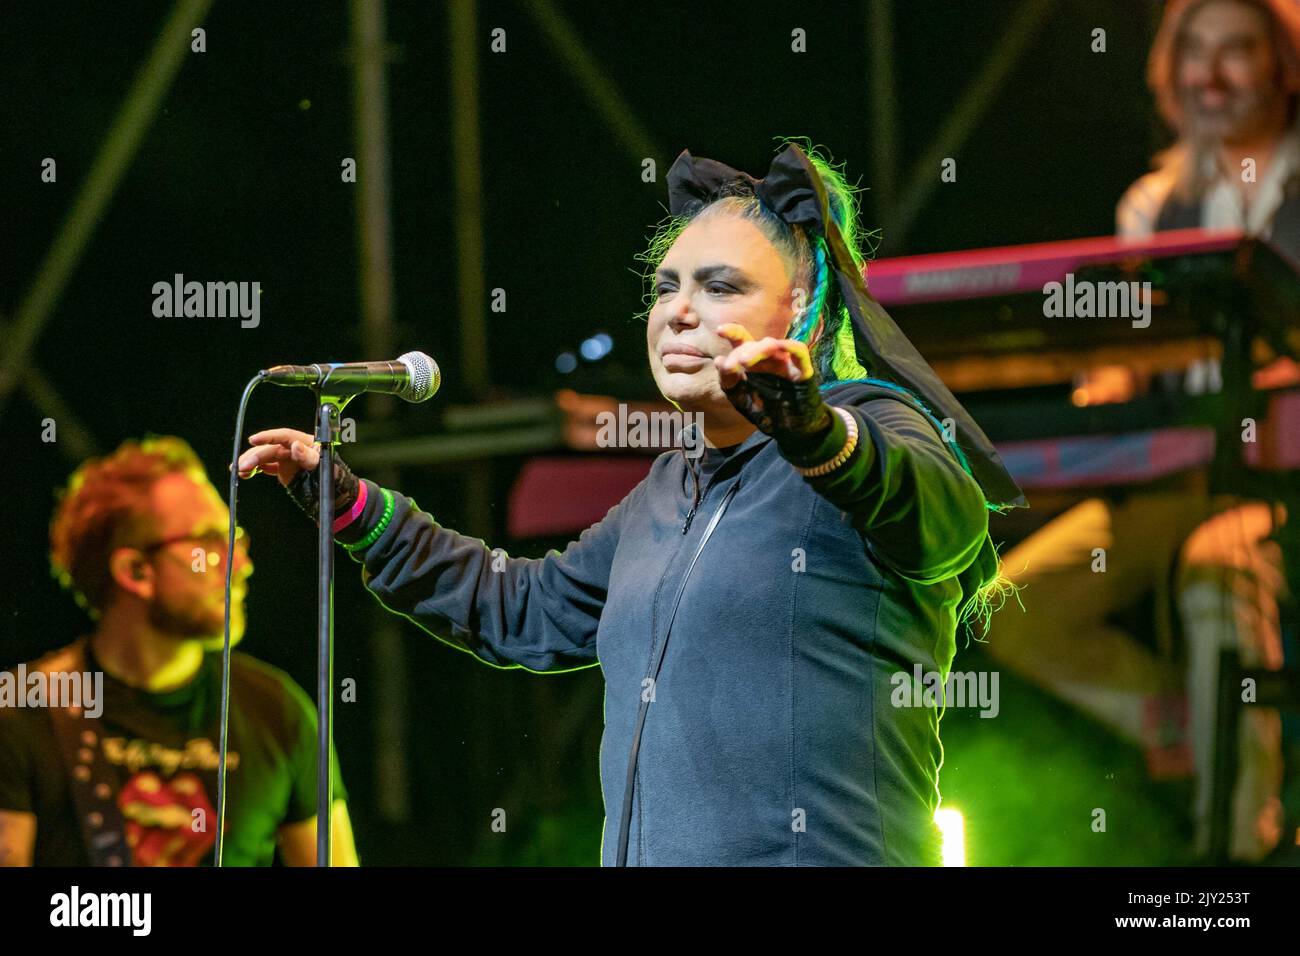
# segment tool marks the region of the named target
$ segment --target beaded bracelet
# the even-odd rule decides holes
[[[382,487],[381,491],[384,502],[384,507],[382,517],[378,524],[361,540],[351,544],[344,543],[343,547],[350,552],[359,550],[370,546],[383,534],[392,519],[395,507],[395,501],[391,491]]]
[[[829,460],[821,464],[809,467],[794,466],[799,473],[807,477],[814,477],[826,474],[841,466],[851,455],[856,447],[858,439],[858,426],[855,417],[839,406],[832,406],[833,410],[846,422],[847,432],[846,442],[839,452]]]

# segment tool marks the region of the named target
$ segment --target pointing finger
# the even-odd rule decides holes
[[[315,440],[312,436],[304,432],[287,428],[276,428],[257,432],[249,437],[249,443],[253,445],[282,444],[287,446],[294,441],[301,441],[309,445]]]
[[[753,341],[753,337],[745,327],[737,323],[727,323],[718,327],[718,333],[730,341],[734,344]]]

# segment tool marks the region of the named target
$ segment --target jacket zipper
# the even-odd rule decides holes
[[[721,470],[728,463],[723,461],[710,477],[701,495],[698,473],[698,462],[688,465],[695,485],[696,497],[685,519],[682,529],[683,536],[688,533],[694,518],[712,486]]]
[[[696,464],[692,462],[688,464],[695,487],[695,499],[689,510],[682,528],[682,534],[686,535],[689,531],[691,525],[700,505],[703,501],[703,497],[707,495],[708,487],[704,489],[703,495],[701,495],[698,474],[696,468]]]
[[[620,822],[616,866],[626,866],[630,833],[630,817],[633,798],[636,791],[637,761],[642,733],[650,705],[643,699],[634,733],[625,785],[624,800]],[[739,489],[741,481],[738,476],[736,481],[728,488],[708,525],[679,585],[662,642],[649,678],[653,681],[657,681],[674,620],[689,578],[704,548],[724,513],[730,500]],[[687,520],[688,525],[696,510],[694,506]]]
[[[682,530],[682,534],[684,535],[688,533],[690,526],[697,511],[697,505],[693,504],[685,520]]]

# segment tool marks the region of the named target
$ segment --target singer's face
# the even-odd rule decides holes
[[[705,212],[682,232],[657,270],[654,304],[648,316],[648,350],[652,373],[663,396],[684,411],[731,411],[730,403],[722,391],[713,358],[731,351],[731,343],[717,333],[718,327],[731,322],[744,326],[755,339],[784,337],[795,311],[793,279],[781,254],[756,225],[733,215]],[[673,354],[675,347],[698,351],[699,355]]]
[[[211,484],[206,480],[175,472],[155,481],[150,494],[154,520],[153,542],[171,542],[149,551],[154,586],[150,609],[151,622],[156,629],[180,639],[200,639],[208,650],[221,647],[224,637],[224,584],[227,560],[228,510]],[[245,628],[245,600],[248,580],[254,568],[247,552],[247,539],[241,535],[236,539],[232,580],[231,644],[242,638]]]
[[[1198,9],[1186,22],[1178,40],[1176,81],[1189,133],[1228,143],[1244,140],[1263,132],[1271,117],[1284,110],[1283,93],[1279,87],[1276,62],[1264,13],[1234,0],[1214,0]]]

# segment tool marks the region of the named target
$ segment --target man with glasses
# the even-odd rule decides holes
[[[244,598],[253,567],[242,530],[230,555],[227,537],[228,511],[189,444],[176,437],[127,441],[110,456],[85,462],[73,475],[58,504],[50,529],[52,569],[96,622],[92,633],[26,667],[28,672],[102,674],[102,702],[92,707],[0,707],[0,865],[209,865],[214,857],[224,603],[226,562],[233,561],[231,639],[236,644],[245,631]],[[313,865],[316,852],[316,712],[307,696],[282,672],[241,653],[232,653],[224,865],[270,865],[278,848],[286,865]],[[356,865],[357,859],[337,762],[333,818],[333,865]]]

